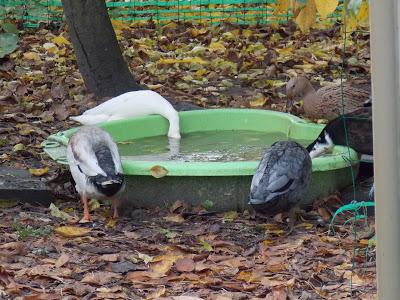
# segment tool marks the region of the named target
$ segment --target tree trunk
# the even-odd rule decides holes
[[[104,0],[62,0],[64,11],[69,29],[71,39],[77,59],[78,65],[86,86],[88,90],[99,97],[112,96],[116,96],[129,91],[142,89],[142,87],[135,82],[135,80],[122,56],[107,10]]]

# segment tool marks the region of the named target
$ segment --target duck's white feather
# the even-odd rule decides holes
[[[101,129],[94,126],[84,126],[70,138],[67,148],[67,157],[71,173],[76,183],[76,188],[79,193],[85,192],[90,196],[103,196],[90,181],[88,178],[100,175],[105,177],[117,174],[122,174],[122,169],[121,162],[117,147],[109,134]],[[108,174],[101,167],[95,152],[96,147],[100,146],[103,146],[109,149],[110,151],[114,167],[114,171]]]
[[[159,114],[169,120],[170,126],[168,133],[168,136],[175,138],[180,138],[179,125],[179,116],[177,112],[173,107],[169,101],[156,92],[149,90],[142,90],[140,91],[136,91],[128,92],[113,98],[93,108],[86,111],[80,116],[71,117],[71,119],[79,122],[85,125],[94,125],[102,122],[114,120],[123,119],[130,117],[154,114]]]

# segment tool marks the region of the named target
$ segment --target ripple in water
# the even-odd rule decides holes
[[[248,161],[260,160],[263,153],[274,142],[280,140],[287,140],[286,135],[278,132],[272,133],[239,130],[225,131],[216,131],[198,132],[183,134],[181,140],[170,139],[166,136],[159,136],[143,138],[129,141],[118,144],[119,151],[123,159],[139,161],[164,161],[209,162]],[[306,146],[309,141],[297,141]]]

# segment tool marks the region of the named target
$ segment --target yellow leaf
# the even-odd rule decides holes
[[[314,0],[309,0],[306,6],[302,9],[298,15],[295,20],[297,24],[302,32],[308,32],[310,29],[314,24],[316,20],[316,6]]]
[[[243,29],[242,34],[245,38],[247,38],[253,35],[254,33],[252,30],[248,29]]]
[[[261,272],[245,271],[241,271],[236,278],[238,280],[243,281],[248,283],[259,282],[262,276],[262,274]]]
[[[253,100],[249,102],[249,105],[252,107],[261,107],[267,102],[267,98],[260,98]]]
[[[361,6],[360,7],[359,11],[357,15],[357,19],[359,23],[368,22],[369,20],[369,7],[367,2],[362,2]]]
[[[223,218],[224,218],[225,221],[231,221],[235,220],[238,216],[238,213],[235,211],[230,211],[225,213]]]
[[[72,226],[61,226],[54,229],[54,231],[58,234],[62,236],[71,238],[83,236],[88,234],[91,230],[87,228],[78,227]]]
[[[161,65],[166,64],[164,65],[179,63],[199,64],[206,64],[208,63],[199,57],[187,57],[189,58],[180,59],[164,58],[160,59],[157,61],[157,65]]]
[[[89,210],[90,212],[94,211],[99,208],[100,208],[100,204],[97,199],[91,199],[89,202]]]
[[[30,60],[39,61],[41,60],[39,54],[35,52],[27,52],[23,54],[24,59]]]
[[[322,19],[325,19],[336,10],[337,7],[339,2],[338,0],[314,0],[315,2],[316,8]]]
[[[161,166],[155,165],[157,166],[153,166],[150,170],[150,174],[154,177],[157,178],[161,178],[167,175],[168,174],[168,170]]]
[[[114,18],[111,22],[113,27],[115,31],[122,31],[124,29],[129,29],[130,27],[129,28],[129,23],[119,20],[115,20]]]
[[[275,7],[273,15],[278,15],[280,13],[286,13],[289,8],[289,4],[290,4],[289,0],[278,0],[278,2]]]
[[[44,175],[48,173],[49,169],[48,167],[44,167],[46,168],[33,169],[29,169],[29,171],[32,175],[36,176],[40,176]]]
[[[117,221],[116,219],[111,218],[107,223],[105,227],[108,229],[110,229],[115,228]]]
[[[313,224],[309,223],[302,223],[295,226],[297,228],[302,227],[308,230],[312,229],[313,228]]]
[[[43,43],[43,48],[49,53],[54,54],[58,52],[58,47],[53,43],[45,43],[44,45]]]
[[[52,42],[58,45],[58,46],[65,45],[70,45],[70,43],[67,39],[60,35],[61,36],[58,36],[52,39]]]
[[[182,258],[182,255],[160,255],[162,256],[158,256],[153,259],[153,262],[150,267],[150,270],[159,274],[163,275],[169,272],[174,263],[180,258]]]
[[[161,286],[163,287],[159,288],[155,291],[146,297],[146,299],[157,299],[164,295],[166,293],[166,289],[165,286]]]
[[[178,223],[182,223],[186,220],[179,214],[173,214],[169,215],[165,217],[163,217],[163,219],[169,222]]]
[[[224,52],[226,49],[224,45],[220,42],[211,42],[209,48],[211,50],[218,52]]]

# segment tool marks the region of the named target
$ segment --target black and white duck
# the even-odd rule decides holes
[[[335,145],[349,146],[357,152],[362,154],[373,155],[372,115],[372,107],[369,102],[366,102],[363,107],[349,113],[339,116],[328,123],[321,132],[316,140],[307,147],[308,151],[312,154],[316,151],[319,151],[321,147],[325,147],[331,151]]]
[[[67,149],[67,157],[71,173],[76,184],[75,186],[77,191],[80,195],[83,203],[84,213],[83,220],[87,221],[91,220],[88,207],[88,198],[104,199],[107,198],[112,198],[113,217],[117,219],[118,215],[117,207],[119,194],[123,191],[125,185],[120,157],[117,146],[110,135],[102,129],[94,126],[85,126],[81,128],[70,138]]]
[[[257,169],[255,174],[252,179],[250,191],[249,202],[255,210],[268,215],[273,215],[280,212],[289,211],[289,230],[288,235],[292,232],[295,221],[295,216],[299,203],[308,187],[312,170],[312,158],[307,150],[301,145],[294,141],[278,141],[273,144],[264,154]],[[319,151],[325,151],[322,147]]]

